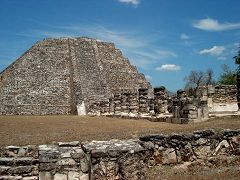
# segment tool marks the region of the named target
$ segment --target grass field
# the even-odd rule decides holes
[[[102,140],[117,139],[135,138],[139,136],[147,134],[181,132],[191,132],[200,129],[206,129],[208,128],[219,129],[223,128],[236,129],[240,128],[240,117],[230,118],[222,118],[214,119],[204,122],[192,124],[172,124],[160,122],[151,122],[147,120],[134,120],[99,117],[62,116],[0,116],[0,146],[13,145],[41,144],[50,143],[54,141],[72,141],[76,140],[81,141]]]

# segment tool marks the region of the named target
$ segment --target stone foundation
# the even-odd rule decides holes
[[[143,136],[138,139],[83,142],[81,143],[77,141],[65,143],[61,142],[50,145],[28,146],[20,147],[16,146],[0,147],[0,180],[59,180],[74,180],[105,179],[146,179],[146,172],[148,168],[157,165],[179,165],[188,163],[201,162],[216,163],[215,161],[223,157],[240,158],[240,130],[229,130],[215,131],[210,129],[195,132],[191,134],[159,134]],[[229,163],[227,161],[223,163]]]

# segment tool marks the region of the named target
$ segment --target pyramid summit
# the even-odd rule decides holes
[[[72,38],[46,39],[35,44],[19,58],[2,72],[0,74],[0,115],[16,115],[23,114],[27,115],[72,114],[81,114],[90,111],[90,107],[94,104],[105,101],[106,102],[113,97],[114,94],[124,91],[136,92],[141,88],[149,89],[151,86],[146,80],[144,75],[138,72],[136,67],[131,65],[128,59],[124,57],[119,49],[116,49],[113,43],[102,42],[98,40],[84,37],[80,38]]]

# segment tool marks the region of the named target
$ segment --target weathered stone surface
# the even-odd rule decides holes
[[[200,158],[208,156],[212,154],[212,151],[210,146],[205,145],[205,146],[196,147],[195,146],[194,151],[196,155],[196,156]]]
[[[31,157],[17,157],[19,158],[15,158],[14,161],[15,165],[32,165],[38,163],[38,159],[35,159]]]
[[[57,163],[40,163],[39,167],[39,171],[50,171],[55,169],[57,165],[55,164]]]
[[[228,140],[224,140],[220,142],[216,148],[213,154],[214,155],[221,154],[219,153],[223,154],[222,153],[224,154],[228,151],[230,151],[230,146],[228,142],[226,141]]]
[[[123,56],[120,50],[116,49],[113,43],[109,43],[101,42],[97,40],[88,38],[62,38],[60,39],[46,39],[37,43],[22,56],[0,74],[0,97],[1,101],[0,114],[4,115],[21,114],[31,115],[72,114],[81,113],[86,114],[82,110],[82,104],[87,113],[92,114],[105,113],[109,111],[109,99],[113,94],[117,93],[123,89],[129,89],[136,92],[139,88],[150,88],[150,84],[146,80],[143,74],[139,74],[136,67],[131,65],[128,59]]]
[[[154,148],[154,143],[152,142],[144,142],[142,145],[143,147],[149,150],[153,150]]]
[[[54,180],[68,180],[68,178],[66,174],[64,174],[56,173],[54,176]]]
[[[81,159],[80,162],[81,171],[84,173],[87,173],[89,171],[90,167],[90,163],[87,158],[86,156],[85,158]]]
[[[0,180],[22,180],[22,176],[0,176]]]
[[[7,174],[7,173],[10,168],[10,166],[0,166],[0,175],[4,175]]]
[[[21,180],[38,180],[38,177],[36,176],[32,176],[30,177],[23,177],[23,179]]]
[[[75,141],[71,142],[60,142],[58,143],[59,147],[74,147],[79,146],[80,142],[78,141]]]
[[[69,172],[68,173],[68,180],[80,180],[80,173],[79,172],[71,171]]]
[[[70,153],[72,158],[77,162],[80,162],[81,159],[85,157],[85,153],[84,152],[81,148],[76,148],[78,149],[75,149]]]
[[[177,158],[175,150],[172,148],[170,148],[162,152],[162,163],[165,164],[176,164],[177,162]]]
[[[69,158],[64,158],[66,159],[62,159],[56,163],[58,166],[72,166],[76,165],[76,163],[73,159]]]
[[[88,174],[83,174],[80,176],[80,180],[89,180],[90,179]]]
[[[137,140],[126,140],[96,141],[82,143],[76,146],[66,143],[62,146],[56,145],[40,145],[37,149],[39,152],[37,158],[34,152],[31,158],[29,152],[25,147],[8,146],[10,147],[1,148],[2,152],[0,160],[0,179],[19,179],[32,180],[36,179],[45,180],[64,179],[73,180],[90,179],[88,178],[97,179],[145,179],[146,168],[150,166],[158,165],[162,166],[167,165],[174,165],[184,163],[181,165],[177,165],[172,171],[184,172],[188,170],[188,167],[200,164],[204,166],[213,167],[217,167],[224,163],[226,165],[231,164],[236,165],[240,159],[240,139],[239,130],[232,130],[214,131],[210,129],[195,132],[191,134],[175,134],[166,135],[160,134],[144,136]],[[14,157],[10,157],[5,151],[13,152]],[[24,156],[20,157],[17,155],[21,149]],[[42,158],[41,161],[38,161],[38,156]]]
[[[34,167],[32,166],[16,166],[18,167],[13,167],[8,170],[9,173],[12,174],[24,174],[31,173]]]
[[[10,166],[14,164],[14,158],[6,158],[2,157],[1,159],[0,157],[0,166]]]
[[[52,173],[50,172],[41,171],[40,173],[39,171],[39,180],[53,180],[53,176],[54,177]]]
[[[109,141],[93,141],[89,143],[85,143],[84,142],[83,147],[87,152],[91,152],[92,157],[101,157],[108,156],[109,154],[109,152],[113,151],[121,153],[125,153],[127,152],[131,153],[135,153],[139,152],[144,151],[144,148],[139,145],[135,140],[128,140],[124,141],[118,140],[111,140]],[[115,154],[117,156],[118,154],[119,153]]]

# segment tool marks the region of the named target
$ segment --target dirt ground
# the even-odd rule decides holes
[[[101,140],[118,139],[135,138],[142,135],[149,134],[163,133],[184,132],[191,132],[200,129],[206,129],[208,128],[219,129],[223,128],[236,129],[240,128],[240,117],[230,118],[224,118],[214,119],[204,122],[192,124],[172,124],[160,122],[151,122],[147,120],[133,120],[112,118],[100,117],[91,117],[69,116],[0,116],[0,146],[14,145],[41,144],[50,143],[54,141],[76,141],[74,140],[82,141]]]

